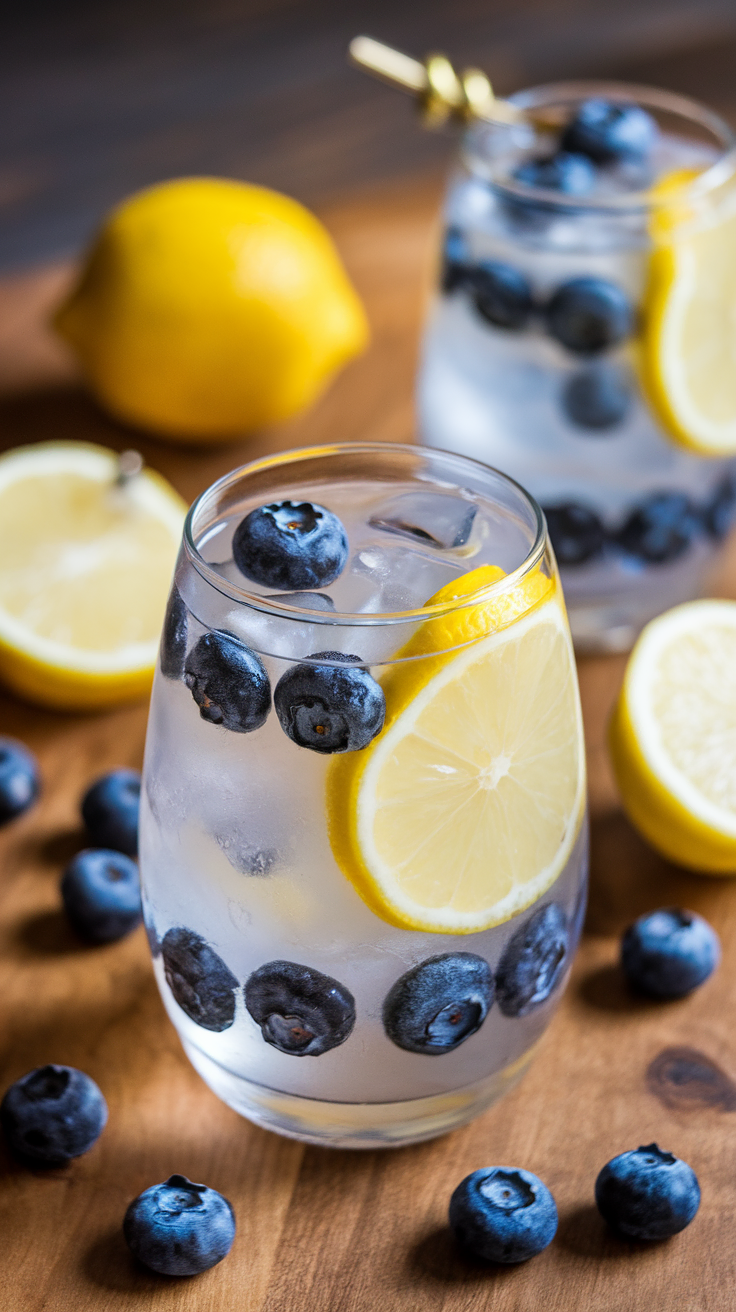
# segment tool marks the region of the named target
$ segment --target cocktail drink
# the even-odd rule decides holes
[[[574,639],[584,649],[626,648],[647,619],[671,605],[700,595],[736,509],[736,328],[732,305],[736,276],[736,205],[734,137],[727,125],[703,107],[665,92],[619,85],[569,84],[539,88],[511,97],[536,126],[475,124],[465,135],[461,163],[448,189],[441,281],[425,336],[418,394],[422,438],[432,446],[459,451],[503,469],[528,487],[543,507],[561,571]]]
[[[238,1111],[269,1128],[310,1141],[355,1146],[428,1138],[471,1118],[508,1088],[525,1068],[564,986],[584,915],[587,845],[583,744],[576,674],[562,595],[539,508],[516,483],[470,459],[418,448],[371,444],[306,450],[255,462],[221,479],[190,510],[169,605],[152,699],[144,773],[140,844],[146,922],[162,997],[190,1060],[215,1092]]]

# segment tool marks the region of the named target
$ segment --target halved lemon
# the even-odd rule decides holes
[[[0,458],[0,679],[33,702],[68,710],[104,706],[142,696],[150,686],[167,596],[179,544],[186,507],[174,489],[158,474],[146,468],[122,481],[117,453],[88,443],[52,442],[10,451]]]
[[[623,686],[610,725],[609,742],[612,761],[624,806],[633,824],[654,847],[675,863],[714,874],[736,874],[736,601],[702,600],[678,606],[651,622],[642,633],[630,657]]]
[[[521,583],[467,609],[428,622],[400,654],[402,658],[384,679],[387,708],[385,727],[369,749],[333,758],[328,776],[328,809],[331,843],[338,864],[377,915],[400,927],[465,935],[505,921],[541,896],[557,878],[570,856],[582,820],[585,788],[581,721],[573,655],[564,608],[553,583],[538,570]],[[433,597],[432,603],[468,593],[493,581],[481,568]],[[456,648],[436,655],[438,638],[445,645]]]

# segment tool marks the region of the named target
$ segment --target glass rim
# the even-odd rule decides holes
[[[461,155],[470,171],[490,182],[500,191],[527,202],[535,201],[547,207],[571,211],[627,214],[655,210],[663,205],[672,206],[673,197],[701,198],[715,190],[736,174],[736,133],[718,113],[690,97],[645,85],[607,80],[570,80],[543,84],[517,92],[509,97],[510,102],[522,109],[540,108],[559,102],[601,98],[627,104],[635,103],[689,120],[710,132],[719,144],[722,154],[696,177],[669,192],[666,197],[653,196],[650,188],[600,198],[570,195],[548,188],[537,187],[509,178],[498,179],[484,164],[482,153],[472,145],[478,125],[469,127],[462,140]]]
[[[445,616],[495,599],[514,589],[543,559],[548,543],[546,520],[539,504],[523,486],[504,472],[475,459],[446,450],[392,442],[348,442],[298,448],[263,457],[239,466],[210,485],[192,503],[185,520],[182,540],[187,558],[200,577],[215,590],[231,600],[277,619],[345,627],[408,624]],[[403,611],[385,612],[325,612],[278,602],[230,582],[206,561],[197,548],[194,535],[194,526],[197,515],[208,502],[214,504],[221,499],[223,493],[250,475],[286,465],[323,457],[361,454],[369,456],[380,453],[419,457],[425,460],[440,457],[484,475],[489,475],[515,490],[531,511],[534,523],[534,541],[525,558],[515,569],[494,582],[472,593],[443,602]]]

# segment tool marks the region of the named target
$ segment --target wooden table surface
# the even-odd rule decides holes
[[[255,1128],[219,1102],[188,1065],[158,997],[142,929],[121,943],[95,949],[79,944],[60,913],[60,868],[83,842],[78,816],[79,796],[91,778],[108,767],[141,764],[146,706],[90,716],[45,713],[6,696],[0,700],[0,724],[39,752],[43,777],[42,802],[0,835],[1,1088],[32,1067],[50,1061],[77,1065],[97,1079],[110,1105],[109,1124],[95,1149],[63,1170],[31,1173],[0,1149],[0,1285],[8,1312],[82,1312],[145,1309],[184,1312],[365,1312],[369,1310],[589,1312],[725,1312],[736,1307],[735,1191],[736,1040],[731,1017],[736,1006],[736,887],[730,880],[692,876],[660,860],[634,833],[620,811],[604,748],[604,724],[622,675],[622,658],[585,660],[580,667],[589,754],[593,846],[590,913],[571,983],[532,1068],[519,1088],[472,1125],[439,1140],[407,1149],[358,1153],[306,1147]],[[0,424],[4,446],[51,438],[86,438],[122,449],[134,443],[190,499],[218,475],[253,454],[324,439],[408,439],[413,432],[412,377],[432,250],[438,183],[432,180],[409,189],[394,188],[325,214],[369,310],[374,344],[307,416],[251,443],[196,451],[155,443],[112,424],[87,399],[67,358],[44,331],[44,316],[70,275],[66,267],[49,268],[3,284],[0,318]],[[466,1172],[493,1163],[522,1165],[540,1175],[555,1193],[561,1218],[557,1238],[543,1255],[520,1268],[486,1269],[459,1256],[445,1227],[448,1195]],[[233,1203],[239,1228],[231,1256],[210,1272],[188,1281],[156,1277],[133,1264],[122,1241],[121,1219],[131,1197],[176,1171],[220,1189]],[[668,1243],[644,1247],[620,1242],[607,1232],[592,1204],[594,1176],[611,1155],[652,1140],[690,1161],[702,1184],[703,1206],[689,1229]],[[690,999],[654,1005],[629,997],[616,967],[617,939],[624,926],[644,910],[677,902],[708,916],[721,935],[725,960],[714,978]],[[736,596],[736,551],[714,590]]]

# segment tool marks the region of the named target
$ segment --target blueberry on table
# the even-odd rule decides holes
[[[269,713],[271,704],[270,682],[260,657],[233,634],[224,630],[215,630],[202,635],[189,653],[185,663],[185,682],[199,708],[202,719],[233,732],[248,733],[262,727]]]
[[[399,1047],[410,1052],[427,1055],[439,1055],[452,1051],[480,1029],[494,1001],[494,980],[488,962],[473,953],[460,952],[443,954],[426,960],[409,970],[395,982],[385,999],[382,1011],[383,1025],[388,1038]]]
[[[525,276],[512,266],[496,261],[482,261],[469,270],[467,280],[475,307],[480,315],[494,326],[510,330],[519,330],[525,326],[531,313],[533,302],[531,288]]]
[[[655,494],[633,509],[616,535],[616,543],[628,555],[643,562],[653,564],[667,564],[677,559],[689,549],[700,528],[701,521],[696,506],[685,493],[668,492]]]
[[[169,679],[178,680],[183,677],[187,642],[187,607],[175,584],[171,592],[166,609],[162,633],[159,658],[162,674]]]
[[[250,512],[237,527],[233,539],[233,555],[236,566],[248,578],[265,587],[287,590],[313,589],[327,586],[336,580],[344,568],[348,555],[348,539],[342,523],[334,513],[322,506],[308,502],[286,500],[262,506]]]
[[[281,677],[274,691],[274,706],[280,723],[287,736],[298,745],[323,754],[361,750],[381,731],[385,716],[385,698],[382,688],[362,665],[360,657],[339,652],[327,651],[313,654],[308,661],[323,661],[331,664],[300,663],[292,667]]]
[[[81,806],[82,817],[95,846],[113,849],[135,857],[138,850],[138,827],[141,781],[140,772],[132,769],[118,768],[99,778],[85,793]]]
[[[164,936],[161,945],[165,978],[177,1004],[194,1023],[207,1030],[220,1032],[232,1026],[235,1015],[235,992],[238,988],[238,982],[223,960],[200,935],[184,927],[171,928]]]
[[[564,502],[556,505],[544,506],[543,510],[547,523],[550,539],[560,566],[577,566],[587,563],[601,555],[606,539],[606,532],[600,517],[589,508],[574,502]]]
[[[37,798],[40,786],[40,779],[38,765],[35,757],[22,743],[10,737],[0,736],[0,826],[26,811]]]
[[[449,227],[445,233],[442,254],[442,263],[440,279],[441,290],[446,294],[451,294],[466,282],[470,266],[470,258],[462,231],[456,227]]]
[[[352,1031],[356,1020],[354,998],[348,990],[336,980],[310,967],[287,961],[279,960],[264,964],[251,974],[245,984],[245,1001],[248,1012],[259,1027],[265,1041],[283,1053],[300,1057],[320,1055],[344,1043]]]
[[[216,1265],[228,1254],[234,1241],[236,1226],[233,1210],[227,1199],[218,1192],[201,1184],[194,1183],[185,1176],[174,1174],[166,1181],[144,1190],[127,1208],[123,1223],[124,1238],[133,1255],[148,1268],[163,1275],[178,1276],[196,1275]]]
[[[546,1001],[559,983],[568,959],[569,937],[567,916],[554,901],[538,908],[533,914],[514,934],[506,945],[496,975],[496,994],[501,1012],[508,1017],[524,1016]]]
[[[122,853],[107,849],[86,849],[76,855],[65,870],[61,882],[61,894],[65,909],[72,923],[81,936],[94,943],[107,943],[121,938],[135,928],[142,920],[140,881],[136,862]]]
[[[617,1155],[604,1166],[595,1181],[595,1201],[601,1215],[622,1238],[650,1241],[663,1240],[676,1234],[687,1226],[697,1213],[701,1196],[697,1177],[689,1164],[652,1144]]]
[[[619,160],[643,160],[653,147],[658,131],[656,122],[649,113],[636,104],[615,104],[596,97],[582,103],[562,134],[561,145],[563,150],[581,154],[599,163],[609,163]]]
[[[85,1073],[73,1067],[50,1064],[33,1070],[12,1084],[6,1092],[0,1105],[0,1123],[12,1149],[30,1163],[45,1166],[59,1166],[85,1153],[94,1145],[106,1124],[108,1113],[106,1102],[97,1084]]]
[[[544,311],[548,333],[571,353],[583,355],[595,355],[615,345],[631,335],[635,326],[635,315],[627,294],[616,284],[596,276],[585,276],[570,280],[560,286],[550,299]]]
[[[620,425],[629,410],[631,399],[631,388],[623,372],[614,366],[598,365],[573,375],[566,381],[562,396],[563,409],[572,423],[582,430],[598,433],[607,431]]]
[[[550,1190],[536,1175],[519,1168],[499,1166],[477,1170],[465,1177],[452,1194],[449,1207],[450,1225],[461,1245],[472,1254],[487,1261],[504,1264],[515,1264],[525,1261],[543,1251],[554,1238],[558,1223],[557,1207]]]
[[[513,174],[514,179],[535,188],[558,191],[566,195],[581,196],[589,194],[594,188],[596,181],[596,170],[587,155],[561,151],[553,156],[535,159],[528,159],[516,168]]]
[[[719,540],[726,536],[736,520],[736,473],[730,473],[723,477],[719,482],[704,509],[703,518],[706,529],[712,538]]]
[[[640,991],[657,998],[677,998],[686,995],[703,983],[713,972],[720,960],[720,942],[717,934],[707,921],[695,913],[677,908],[664,908],[639,917],[626,931],[621,942],[621,965],[630,983]]]

